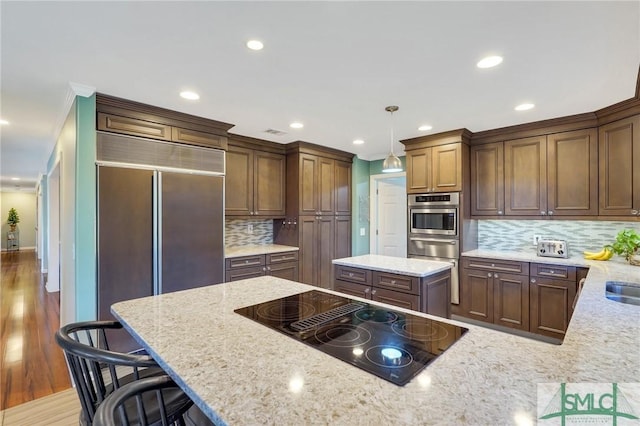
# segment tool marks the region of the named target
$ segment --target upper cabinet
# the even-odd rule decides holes
[[[226,216],[247,216],[267,218],[274,217],[283,217],[285,213],[285,153],[270,152],[266,150],[284,150],[270,142],[243,137],[234,136],[230,139],[226,158],[225,211]]]
[[[599,168],[600,172],[599,187],[600,197],[599,214],[605,216],[638,216],[640,209],[640,116],[634,116],[601,126],[599,130]]]
[[[97,122],[96,130],[154,139],[167,142],[171,142],[211,148],[227,149],[227,131],[234,125],[165,109],[98,93],[96,96]]]
[[[471,213],[475,216],[586,216],[597,215],[598,190],[597,135],[596,128],[583,129],[583,130],[564,132],[473,146],[470,151],[471,161]]]
[[[406,159],[406,167],[407,193],[451,192],[462,191],[463,183],[468,165],[468,140],[470,133],[465,129],[401,141],[405,145]]]

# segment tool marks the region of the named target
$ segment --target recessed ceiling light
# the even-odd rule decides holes
[[[14,181],[18,181],[21,179],[18,177],[12,177],[11,180]]]
[[[535,105],[531,103],[524,103],[519,105],[514,108],[517,111],[524,111],[532,109],[536,106]]]
[[[290,125],[290,127],[296,129],[300,129],[304,127],[303,123],[299,122],[292,122]]]
[[[8,125],[9,123],[9,121],[2,119],[0,119],[0,125]]]
[[[192,100],[197,100],[201,97],[196,93],[191,91],[182,91],[180,94],[181,97],[185,99]]]
[[[489,56],[484,58],[477,63],[477,67],[480,68],[489,68],[494,67],[502,63],[503,59],[501,56]]]
[[[353,141],[353,144],[356,145],[360,145],[364,144],[364,140],[360,139],[357,139]]]
[[[430,125],[423,125],[418,128],[419,131],[427,131],[432,129],[432,126]]]
[[[252,50],[262,50],[264,46],[262,42],[258,40],[249,40],[246,44],[247,47]]]

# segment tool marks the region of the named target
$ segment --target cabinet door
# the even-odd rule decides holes
[[[97,129],[101,130],[123,134],[138,136],[169,141],[171,140],[171,126],[164,124],[126,117],[102,113],[97,113]]]
[[[171,132],[171,140],[174,142],[182,143],[191,145],[202,146],[210,148],[214,148],[227,149],[227,138],[223,136],[220,136],[209,133],[189,129],[185,129],[177,127],[172,127]]]
[[[346,258],[351,256],[352,233],[351,224],[351,216],[336,216],[335,219],[334,259]]]
[[[460,143],[454,143],[432,147],[432,166],[431,170],[432,174],[432,191],[437,192],[450,192],[462,190],[462,149]]]
[[[304,154],[300,154],[299,159],[299,215],[315,215],[319,212],[318,199],[318,178],[319,158],[313,155]]]
[[[335,161],[335,213],[338,215],[351,215],[351,171],[352,163],[340,161]]]
[[[280,263],[272,264],[267,266],[267,275],[273,276],[294,281],[298,281],[299,277],[299,273],[298,262],[286,262],[284,263]]]
[[[229,146],[226,156],[225,197],[225,214],[228,216],[246,216],[253,213],[253,181],[254,183],[253,151],[249,149],[233,146]]]
[[[622,216],[633,215],[632,210],[640,210],[640,171],[638,167],[640,163],[640,116],[635,116],[599,127],[599,215],[618,215]]]
[[[420,297],[417,295],[410,294],[389,290],[378,288],[372,288],[371,293],[371,299],[380,302],[416,311],[420,311]]]
[[[317,225],[315,216],[300,216],[298,219],[299,239],[298,243],[299,251],[299,268],[300,266],[299,277],[301,282],[306,284],[317,285],[318,266],[317,255],[318,257]]]
[[[494,323],[504,326],[529,332],[529,277],[521,275],[494,273]]]
[[[546,136],[507,141],[504,146],[505,164],[505,214],[512,215],[546,216],[547,208]]]
[[[530,295],[531,301],[530,310],[530,331],[535,333],[557,338],[563,339],[571,317],[571,306],[575,297],[576,289],[576,285],[575,281],[563,280],[558,280],[543,278],[531,278],[530,283]]]
[[[366,299],[371,299],[371,287],[368,285],[364,285],[337,279],[334,284],[333,289],[335,291],[350,295],[357,296]]]
[[[334,277],[333,274],[333,266],[332,261],[334,258],[335,248],[335,221],[334,217],[321,217],[317,218],[317,236],[315,241],[318,245],[317,254],[318,254],[317,263],[317,270],[318,276],[316,285],[326,289],[332,289]]]
[[[469,269],[463,269],[461,274],[460,289],[462,304],[462,315],[466,317],[486,322],[493,322],[493,304],[494,300],[493,285],[493,273],[481,270]]]
[[[471,214],[476,216],[497,215],[504,215],[504,146],[503,142],[489,144],[476,146],[471,147],[470,153],[471,157],[470,165],[471,171]]]
[[[254,151],[254,162],[255,168],[253,188],[255,189],[253,196],[254,204],[253,214],[263,216],[284,216],[285,212],[285,156],[276,154],[258,151]]]
[[[333,214],[335,207],[335,171],[334,160],[320,157],[318,160],[318,184],[317,191],[319,211],[322,214]]]
[[[406,164],[407,170],[406,174],[407,184],[407,193],[421,193],[430,192],[431,188],[431,148],[423,148],[406,152]]]
[[[597,133],[595,129],[586,129],[584,130],[548,135],[547,139],[548,181],[547,195],[548,205],[548,215],[597,215],[598,205],[597,201],[598,171]]]

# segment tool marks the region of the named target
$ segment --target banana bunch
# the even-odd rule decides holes
[[[594,260],[605,261],[611,259],[614,253],[609,248],[605,247],[599,252],[593,252],[585,251],[583,252],[584,256],[585,259],[590,260]]]

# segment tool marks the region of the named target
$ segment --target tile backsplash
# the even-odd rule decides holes
[[[225,246],[229,248],[253,244],[269,244],[273,243],[273,219],[225,219]],[[247,231],[250,226],[252,226],[252,232]]]
[[[510,251],[526,253],[535,253],[535,248],[532,244],[533,235],[540,235],[544,238],[566,240],[570,256],[580,256],[584,250],[595,251],[601,249],[603,245],[613,243],[618,232],[623,229],[634,229],[640,234],[640,222],[606,221],[539,220],[538,220],[478,220],[478,249]]]

